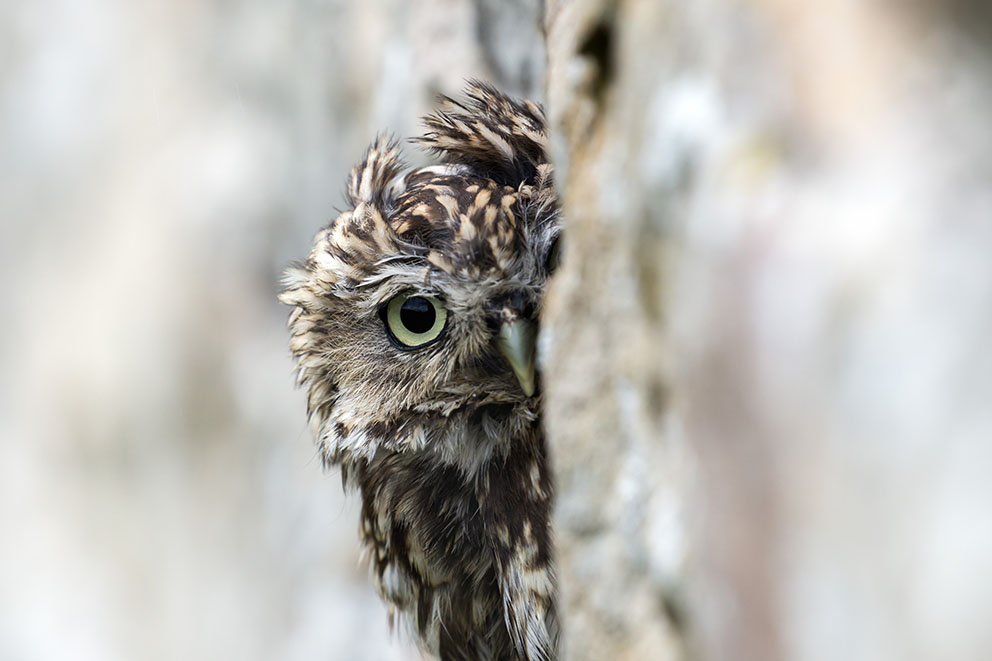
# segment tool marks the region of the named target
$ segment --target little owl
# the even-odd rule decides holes
[[[346,487],[357,486],[362,498],[361,533],[377,588],[392,614],[411,626],[424,646],[443,661],[554,660],[558,633],[550,520],[552,485],[541,421],[542,395],[535,363],[535,342],[545,286],[558,258],[559,208],[547,156],[544,114],[540,105],[511,99],[484,83],[472,82],[463,101],[444,99],[445,107],[425,119],[427,133],[416,141],[438,156],[439,164],[405,172],[396,143],[380,137],[348,177],[346,210],[318,234],[307,261],[287,270],[282,301],[292,307],[289,324],[299,383],[307,389],[309,421],[324,463],[339,467]]]

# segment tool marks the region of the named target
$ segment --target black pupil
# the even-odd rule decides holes
[[[410,297],[402,305],[400,311],[400,318],[402,323],[407,329],[413,333],[420,334],[425,333],[433,327],[436,319],[436,313],[433,306],[426,298],[420,297]]]

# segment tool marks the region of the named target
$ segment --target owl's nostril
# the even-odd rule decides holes
[[[514,309],[508,306],[504,306],[500,311],[499,320],[499,324],[510,324],[521,318],[521,315]]]
[[[535,316],[535,306],[530,296],[527,292],[518,290],[513,292],[507,296],[501,301],[502,305],[500,313],[500,323],[510,323],[518,319],[534,320]]]

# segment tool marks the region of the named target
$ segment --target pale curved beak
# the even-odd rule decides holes
[[[499,350],[508,360],[526,396],[532,396],[535,390],[536,378],[536,350],[537,324],[530,320],[518,318],[511,321],[504,321],[501,325],[497,342]]]

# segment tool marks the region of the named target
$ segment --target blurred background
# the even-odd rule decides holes
[[[312,237],[341,204],[345,174],[379,130],[412,136],[438,92],[457,93],[465,77],[484,76],[517,93],[541,96],[544,60],[537,3],[515,2],[510,22],[494,15],[497,2],[376,0],[129,2],[118,0],[44,0],[0,3],[0,565],[0,659],[5,661],[150,659],[406,659],[406,646],[389,635],[386,616],[358,559],[356,502],[343,496],[338,475],[322,473],[306,426],[304,400],[294,387],[283,308],[275,301],[281,269],[307,254]],[[497,42],[512,46],[497,54],[487,46]]]
[[[569,660],[724,659],[731,661],[986,660],[992,645],[992,193],[992,6],[985,0],[692,0],[286,0],[13,1],[0,9],[0,661],[418,659],[404,639],[392,637],[357,551],[357,506],[315,456],[287,349],[286,310],[275,302],[282,268],[307,253],[313,234],[337,214],[346,173],[378,131],[411,137],[438,93],[457,93],[466,77],[485,77],[510,92],[548,103],[557,184],[565,197],[566,255],[546,301],[541,347],[550,441],[559,485],[556,528]]]

